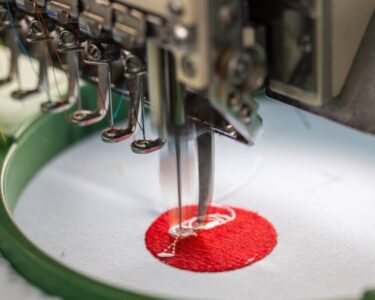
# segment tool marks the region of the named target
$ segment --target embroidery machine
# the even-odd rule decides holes
[[[165,144],[172,149],[177,171],[178,204],[181,208],[181,157],[187,140],[196,139],[198,159],[199,195],[198,221],[203,223],[208,205],[212,202],[214,157],[214,132],[245,144],[252,146],[263,124],[254,95],[264,90],[267,96],[288,103],[365,132],[375,134],[374,112],[375,36],[374,0],[268,0],[232,1],[224,0],[120,0],[116,1],[98,0],[73,1],[69,0],[42,1],[38,0],[3,0],[0,4],[0,34],[12,53],[9,74],[0,83],[7,83],[19,75],[18,61],[22,50],[38,61],[39,78],[38,86],[30,91],[15,91],[14,97],[23,101],[36,92],[46,92],[46,99],[41,107],[42,112],[54,114],[69,111],[69,120],[80,128],[98,124],[107,117],[109,125],[100,136],[105,143],[118,143],[133,136],[146,106],[150,107],[150,115],[158,136],[154,139],[137,139],[131,145],[132,152],[146,154],[162,149]],[[47,68],[52,66],[65,69],[69,82],[66,96],[62,99],[51,99]],[[114,103],[111,93],[126,96],[129,102],[126,128],[117,127],[113,118]],[[80,92],[80,77],[95,84],[95,105]],[[49,291],[50,286],[37,283]],[[365,299],[372,299],[369,291]],[[181,213],[178,220],[181,225]]]

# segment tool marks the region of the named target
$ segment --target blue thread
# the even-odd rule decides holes
[[[119,99],[115,110],[112,116],[113,116],[113,120],[115,120],[119,114],[120,111],[123,103],[125,99],[125,94],[123,93],[121,93],[121,95]]]
[[[57,19],[57,12],[53,10],[47,8],[47,15],[52,18]]]

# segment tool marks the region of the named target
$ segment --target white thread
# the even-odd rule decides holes
[[[163,252],[156,254],[160,257],[165,258],[169,258],[174,256],[176,251],[176,246],[179,239],[180,238],[175,238],[175,239],[172,244],[170,244]],[[170,248],[171,250],[169,253]]]
[[[197,235],[197,231],[202,230],[210,230],[217,227],[225,224],[235,219],[236,215],[234,209],[224,206],[215,206],[215,207],[227,209],[229,212],[229,214],[223,214],[219,213],[209,214],[206,217],[206,221],[203,226],[197,222],[197,217],[191,218],[182,222],[182,232],[179,225],[179,224],[172,226],[169,230],[170,235],[175,238],[174,240],[164,251],[157,254],[158,257],[167,258],[173,257],[176,252],[176,248],[178,240],[188,237]]]

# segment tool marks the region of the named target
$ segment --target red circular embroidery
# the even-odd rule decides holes
[[[182,269],[198,272],[216,272],[232,270],[244,267],[252,264],[268,255],[276,245],[277,241],[277,234],[272,224],[264,218],[254,212],[238,208],[230,207],[236,212],[236,219],[212,229],[204,230],[199,231],[198,235],[178,240],[176,244],[175,255],[171,257],[160,257],[159,254],[172,245],[175,239],[168,235],[170,215],[176,213],[176,209],[169,210],[161,215],[151,224],[146,233],[145,240],[147,249],[152,253],[154,257],[171,266]],[[183,206],[184,216],[184,220],[188,219],[196,215],[197,205]],[[226,212],[225,208],[222,208],[213,206],[209,208],[209,214]]]

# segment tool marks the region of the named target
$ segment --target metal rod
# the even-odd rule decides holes
[[[109,87],[107,91],[108,95],[107,94],[108,98],[109,104],[108,102],[109,108],[109,124],[112,129],[114,127],[113,110],[112,94],[111,89],[111,74],[110,69],[109,69],[108,70],[108,78],[107,76],[108,81],[108,85]],[[108,65],[108,68],[111,68],[110,67],[110,65]]]
[[[74,79],[76,82],[75,87],[76,85],[77,91],[76,89],[77,101],[77,109],[80,110],[82,109],[82,103],[80,87],[80,83],[79,68],[79,53],[78,51],[74,53],[74,57],[75,73]]]
[[[171,127],[171,132],[173,136],[176,156],[177,195],[178,197],[178,215],[179,229],[182,230],[182,185],[181,162],[181,141],[182,135],[184,128],[186,124],[186,120],[184,102],[184,89],[183,85],[178,82],[176,77],[175,68],[175,63],[173,57],[170,53],[166,52],[164,58],[165,56],[166,72],[166,87],[167,91],[170,116],[169,115],[169,120]]]
[[[45,89],[45,90],[47,97],[47,101],[50,102],[51,102],[51,95],[49,82],[48,71],[49,62],[48,51],[48,40],[45,41],[44,58],[44,62],[43,66],[44,70],[43,72],[45,75],[43,82]]]
[[[142,77],[139,86],[140,84],[140,94],[141,112],[141,118],[142,128],[143,140],[146,140],[145,128],[145,124],[144,107],[144,102],[143,85],[143,79]]]
[[[109,83],[111,79],[111,73],[110,64],[107,62],[85,60],[86,64],[95,65],[97,69],[98,78],[97,89],[96,110],[95,111],[79,109],[72,114],[70,118],[71,118],[72,122],[76,123],[80,126],[88,126],[100,122],[106,115],[108,111],[110,96],[111,98],[111,86]]]
[[[214,131],[210,128],[206,128],[208,129],[197,138],[198,158],[198,164],[199,186],[199,196],[198,215],[197,222],[204,225],[209,205],[212,203],[213,190],[214,184]]]
[[[179,229],[182,230],[182,193],[181,172],[181,147],[180,138],[179,134],[176,134],[174,138],[175,138],[175,144],[176,160],[177,186],[178,206],[178,221]]]
[[[107,129],[103,132],[101,137],[104,142],[110,143],[114,143],[122,141],[131,137],[134,133],[136,129],[138,118],[140,103],[140,98],[139,83],[141,79],[139,75],[134,75],[136,76],[132,76],[128,79],[129,97],[128,122],[127,127],[121,128],[116,128],[112,126],[111,128]]]

